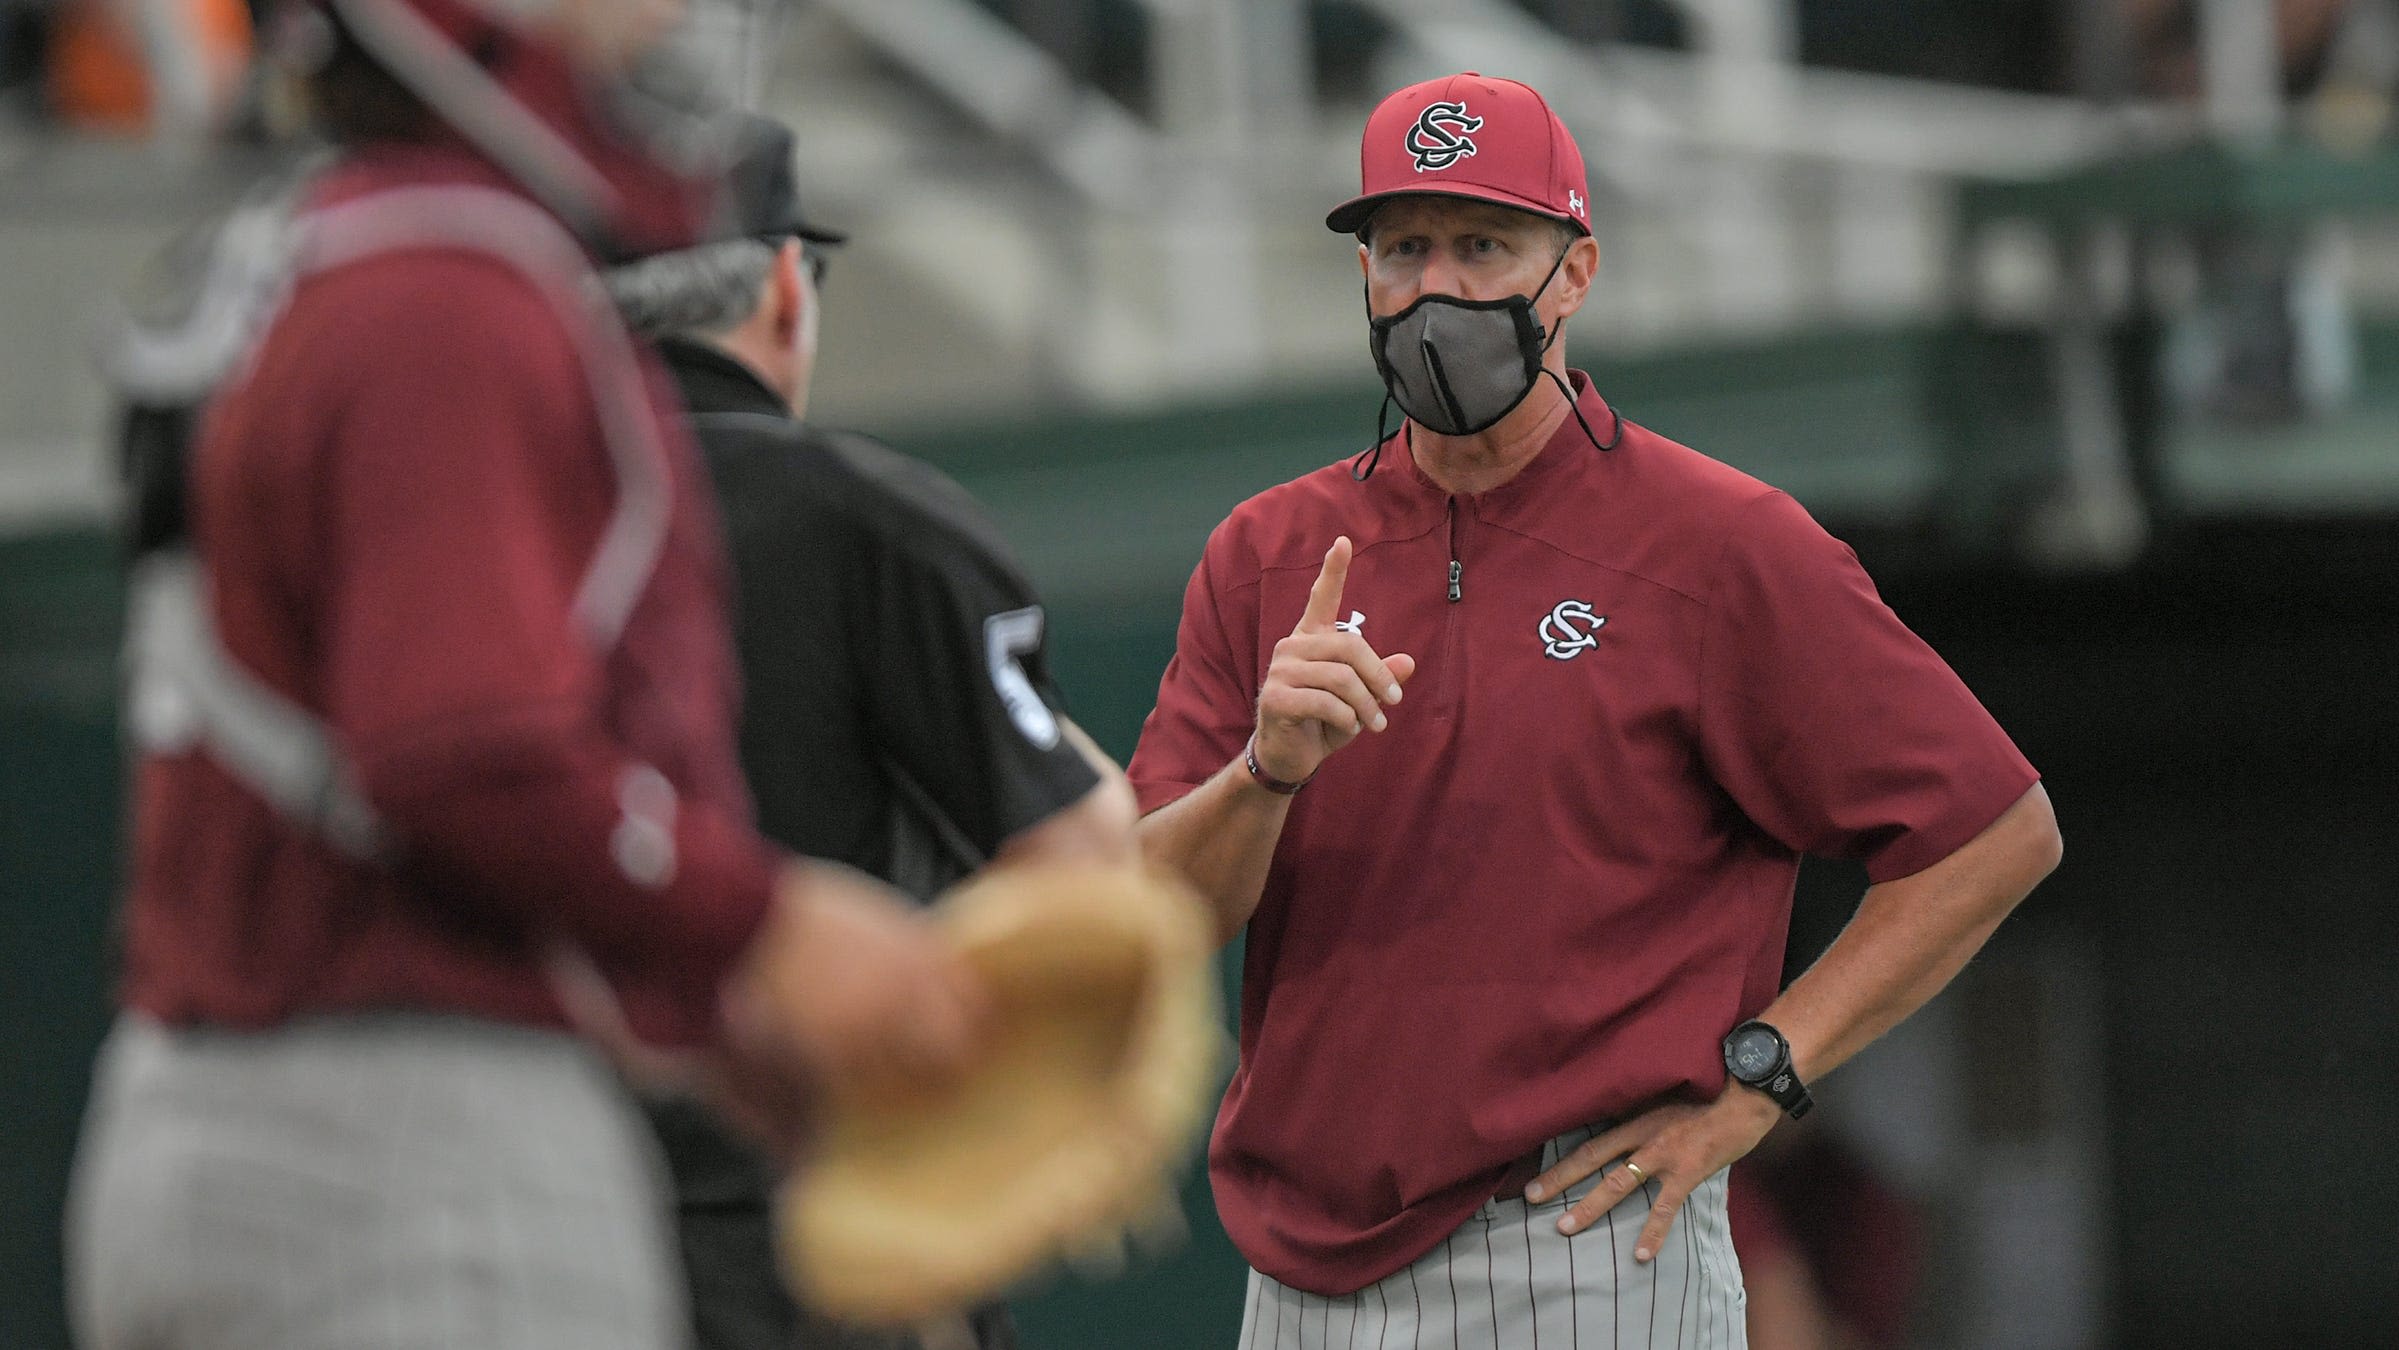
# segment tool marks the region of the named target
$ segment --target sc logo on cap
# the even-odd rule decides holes
[[[1480,130],[1485,119],[1468,115],[1464,102],[1437,101],[1427,105],[1406,134],[1405,145],[1413,157],[1415,170],[1421,172],[1443,170],[1476,153],[1476,144],[1464,134]]]

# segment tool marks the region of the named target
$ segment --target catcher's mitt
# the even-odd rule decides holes
[[[1224,1048],[1205,912],[1186,887],[1158,873],[1127,868],[1028,865],[995,869],[959,886],[939,902],[938,921],[987,987],[993,1015],[987,1056],[964,1079],[938,1096],[904,1103],[829,1102],[816,1150],[785,1187],[778,1209],[782,1263],[801,1300],[826,1314],[858,1323],[911,1324],[989,1298],[1052,1259],[1101,1245],[1172,1202],[1170,1182],[1211,1099]]]

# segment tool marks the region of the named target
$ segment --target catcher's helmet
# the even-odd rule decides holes
[[[450,132],[464,139],[605,253],[620,256],[690,245],[713,223],[735,123],[723,91],[739,86],[712,68],[702,36],[712,28],[697,7],[723,5],[717,0],[289,0],[282,49],[302,53],[332,51],[332,43],[288,36],[293,32],[326,34],[329,20],[364,56],[417,99]]]

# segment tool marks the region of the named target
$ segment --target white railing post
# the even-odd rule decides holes
[[[1686,8],[1697,20],[1703,104],[1713,137],[1728,148],[1713,156],[1702,190],[1703,230],[1713,309],[1720,320],[1736,325],[1785,322],[1799,310],[1795,219],[1789,178],[1768,155],[1730,148],[1767,144],[1791,114],[1797,47],[1796,23],[1790,0],[1689,0]]]
[[[1229,383],[1254,373],[1260,323],[1256,205],[1250,186],[1263,138],[1275,134],[1255,113],[1248,61],[1251,46],[1248,7],[1209,0],[1149,0],[1152,69],[1160,124],[1172,164],[1151,207],[1157,265],[1143,269],[1158,281],[1160,364],[1207,383]]]
[[[2258,0],[2203,0],[2200,11],[2204,105],[2208,124],[2218,135],[2244,142],[2265,142],[2279,133],[2283,121],[2282,62],[2274,5]]]

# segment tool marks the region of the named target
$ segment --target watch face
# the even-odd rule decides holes
[[[1728,1046],[1726,1056],[1728,1067],[1739,1080],[1751,1083],[1763,1082],[1777,1066],[1782,1054],[1777,1039],[1773,1032],[1762,1027],[1751,1027],[1737,1033]]]

